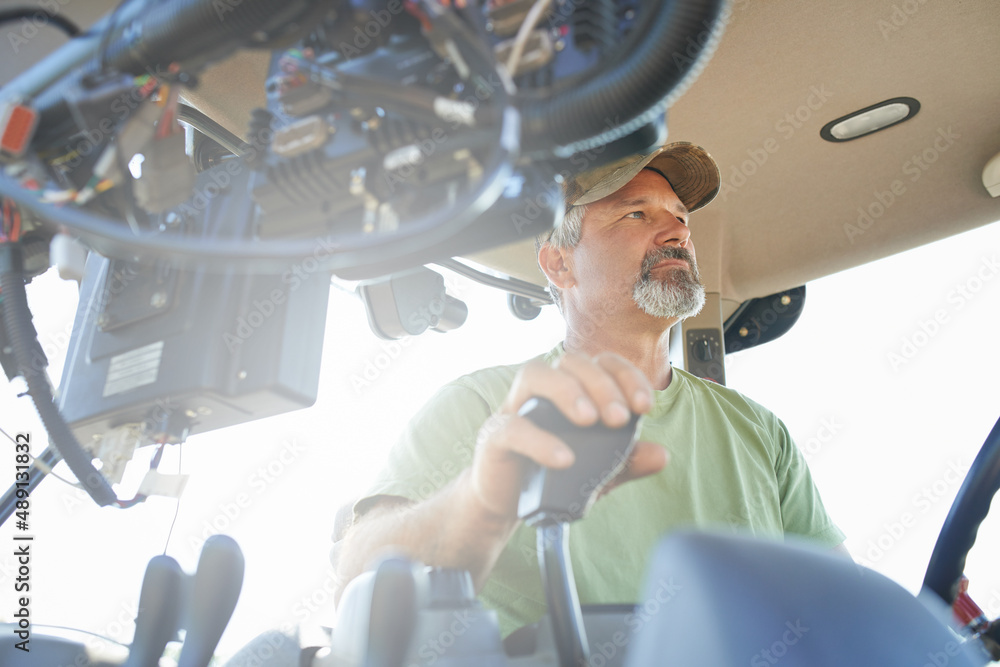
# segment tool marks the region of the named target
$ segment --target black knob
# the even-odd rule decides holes
[[[633,415],[627,424],[618,428],[610,428],[600,422],[588,427],[577,426],[568,420],[550,400],[534,397],[525,402],[519,413],[537,426],[554,434],[574,450],[576,461],[567,469],[555,470],[529,463],[519,499],[518,516],[529,525],[549,525],[553,523],[570,522],[582,518],[599,495],[604,486],[624,468],[636,441],[640,415]]]

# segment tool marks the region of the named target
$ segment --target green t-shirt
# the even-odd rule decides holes
[[[600,498],[585,518],[573,524],[570,530],[571,559],[581,604],[633,603],[639,599],[648,556],[661,536],[680,527],[722,528],[771,538],[794,532],[832,548],[845,538],[827,515],[804,460],[783,423],[768,410],[731,389],[701,379],[675,368],[668,388],[654,392],[654,406],[642,423],[640,439],[662,444],[670,454],[670,464],[660,473],[624,484]],[[411,422],[391,452],[389,461],[367,493],[354,507],[361,514],[374,496],[397,496],[417,501],[430,497],[471,463],[478,430],[489,415],[499,409],[521,364],[483,369],[445,385]],[[507,545],[479,597],[484,603],[497,610],[503,635],[539,619],[546,609],[539,571],[535,529],[520,525]],[[562,353],[561,345],[540,358],[550,363]]]

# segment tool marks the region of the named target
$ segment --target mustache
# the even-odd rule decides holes
[[[654,266],[660,262],[669,259],[677,259],[685,261],[690,265],[693,274],[697,275],[697,268],[695,259],[692,253],[685,248],[677,246],[663,246],[647,254],[642,264],[640,271],[640,277],[642,281],[648,281],[651,277],[651,272]]]

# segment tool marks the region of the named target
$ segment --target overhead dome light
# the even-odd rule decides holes
[[[843,142],[852,140],[892,126],[913,117],[920,110],[920,104],[916,99],[908,97],[898,97],[887,100],[852,113],[829,122],[821,129],[820,134],[823,139],[833,142]]]

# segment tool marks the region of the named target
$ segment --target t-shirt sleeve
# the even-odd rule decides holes
[[[830,547],[841,544],[846,536],[834,523],[827,513],[817,488],[814,483],[805,458],[793,441],[785,425],[775,416],[775,441],[779,447],[775,468],[780,494],[780,507],[784,532],[803,536]]]
[[[478,431],[492,412],[486,400],[471,388],[457,383],[451,383],[441,388],[413,418],[391,450],[387,462],[372,484],[354,506],[355,520],[367,511],[379,497],[392,496],[418,502],[432,496],[471,464]]]

